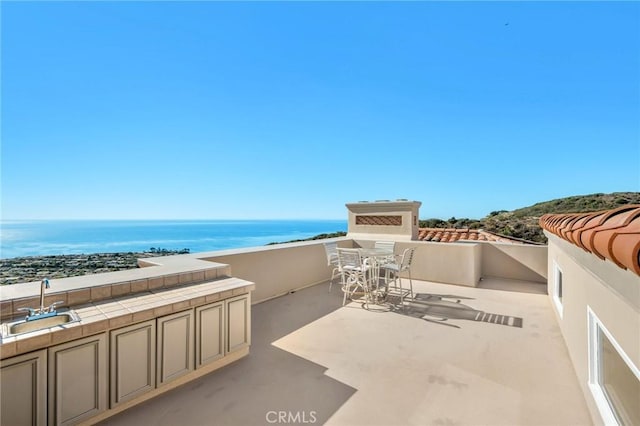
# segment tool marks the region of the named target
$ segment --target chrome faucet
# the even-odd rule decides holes
[[[46,308],[44,304],[45,290],[50,288],[50,284],[48,279],[44,278],[41,282],[40,289],[40,308],[26,308],[28,307],[19,308],[18,311],[27,311],[28,313],[26,319],[28,321],[30,321],[57,315],[55,306],[64,303],[63,301],[54,302]]]
[[[53,303],[47,307],[45,307],[44,302],[44,297],[45,289],[50,289],[50,284],[48,279],[44,278],[41,282],[40,305],[39,315],[49,314],[54,315],[56,314],[55,306],[64,303],[63,301],[58,301]]]
[[[45,278],[41,280],[40,293],[40,314],[45,313],[44,299],[45,293],[45,289],[49,289],[50,287],[49,279]]]

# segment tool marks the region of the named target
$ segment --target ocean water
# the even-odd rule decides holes
[[[273,242],[280,242],[307,238],[320,234],[347,230],[347,223],[343,220],[156,220],[149,221],[139,220],[103,220],[61,221],[1,221],[0,226],[0,258],[9,258],[27,256],[113,252],[146,251],[153,247],[172,250],[189,249],[191,253],[224,249],[260,246]]]

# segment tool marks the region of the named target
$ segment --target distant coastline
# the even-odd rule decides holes
[[[172,250],[161,248],[152,248],[147,251],[137,252],[127,252],[80,254],[53,255],[39,256],[25,256],[6,259],[0,259],[0,285],[5,285],[36,281],[45,278],[54,279],[132,269],[138,268],[137,260],[143,258],[183,254],[190,253],[189,249]],[[336,232],[332,233],[322,233],[309,238],[293,240],[287,242],[307,241],[344,236],[347,232]],[[271,242],[266,245],[280,244],[285,242]]]
[[[106,253],[62,255],[33,256],[19,257],[0,260],[0,285],[4,285],[36,281],[46,278],[53,279],[133,269],[138,267],[137,260],[142,258],[181,254],[186,252],[183,250],[163,250],[159,251]]]
[[[210,220],[60,220],[38,221],[0,221],[1,246],[0,251],[0,259],[33,256],[64,255],[95,253],[147,252],[150,247],[161,247],[171,250],[179,250],[186,247],[193,252],[198,252],[260,246],[276,241],[287,241],[307,238],[324,233],[347,230],[347,220]]]

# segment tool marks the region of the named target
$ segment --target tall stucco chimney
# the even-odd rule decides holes
[[[348,237],[354,238],[371,239],[418,240],[418,230],[419,208],[422,203],[417,201],[410,201],[401,199],[396,201],[380,200],[372,202],[363,201],[355,203],[347,203],[348,215]]]

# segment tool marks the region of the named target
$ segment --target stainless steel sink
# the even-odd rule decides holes
[[[74,311],[71,310],[67,311],[60,311],[56,313],[56,315],[34,320],[28,321],[24,319],[12,322],[2,324],[0,331],[3,338],[9,337],[62,325],[80,321],[78,314]]]

